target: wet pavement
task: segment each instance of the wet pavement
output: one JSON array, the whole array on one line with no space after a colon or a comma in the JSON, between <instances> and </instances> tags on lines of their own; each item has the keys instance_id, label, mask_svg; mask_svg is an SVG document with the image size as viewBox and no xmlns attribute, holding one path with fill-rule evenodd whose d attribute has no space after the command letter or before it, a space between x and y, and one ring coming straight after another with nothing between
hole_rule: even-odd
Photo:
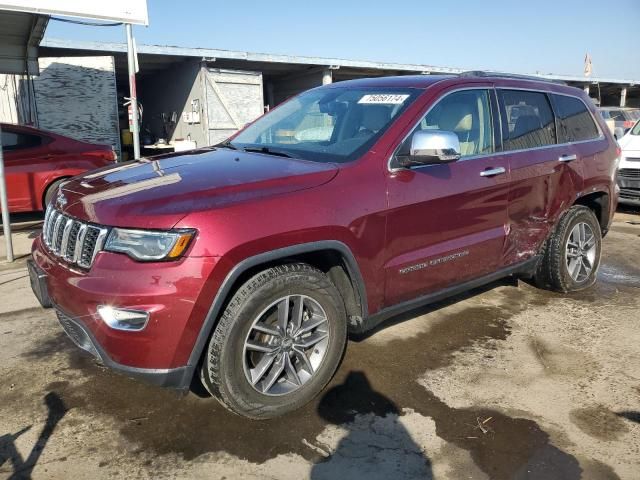
<instances>
[{"instance_id":1,"label":"wet pavement","mask_svg":"<svg viewBox=\"0 0 640 480\"><path fill-rule=\"evenodd\" d=\"M257 422L235 416L200 392L182 396L110 372L76 349L60 330L53 313L14 298L0 312L0 478L112 478L307 478L568 479L640 479L640 298L640 225L633 225L640 217L629 212L620 214L604 245L604 258L597 285L590 290L565 296L539 290L521 281L497 283L393 320L365 337L351 339L340 371L320 397L304 408L281 419ZM0 271L0 294L3 300L29 282L19 271Z\"/></svg>"}]
</instances>

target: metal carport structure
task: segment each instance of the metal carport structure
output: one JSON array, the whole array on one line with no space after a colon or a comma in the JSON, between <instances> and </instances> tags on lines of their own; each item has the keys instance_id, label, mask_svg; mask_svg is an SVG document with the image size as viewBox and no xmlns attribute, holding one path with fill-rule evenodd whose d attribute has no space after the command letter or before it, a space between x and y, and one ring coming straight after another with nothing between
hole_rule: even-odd
<instances>
[{"instance_id":1,"label":"metal carport structure","mask_svg":"<svg viewBox=\"0 0 640 480\"><path fill-rule=\"evenodd\" d=\"M131 104L133 111L133 133L137 143L137 115L132 24L148 25L148 12L146 0L112 0L108 2L87 2L83 0L0 0L0 73L35 75L39 74L38 59L38 48L43 37L50 15L58 15L104 21L116 21L126 26ZM0 205L7 251L7 261L13 261L13 250L2 151L2 143L0 138Z\"/></svg>"},{"instance_id":2,"label":"metal carport structure","mask_svg":"<svg viewBox=\"0 0 640 480\"><path fill-rule=\"evenodd\" d=\"M19 12L0 10L0 73L34 75L38 75L38 48L43 37L49 18L48 16L34 13ZM6 246L6 255L9 262L13 261L13 250L4 172L4 165L1 139L0 141L0 208L2 212L2 220Z\"/></svg>"}]
</instances>

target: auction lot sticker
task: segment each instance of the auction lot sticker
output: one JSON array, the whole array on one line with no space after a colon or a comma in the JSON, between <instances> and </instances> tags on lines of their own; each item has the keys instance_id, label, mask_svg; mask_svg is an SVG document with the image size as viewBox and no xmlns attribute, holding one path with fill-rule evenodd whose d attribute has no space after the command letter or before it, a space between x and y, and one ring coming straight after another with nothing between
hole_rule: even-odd
<instances>
[{"instance_id":1,"label":"auction lot sticker","mask_svg":"<svg viewBox=\"0 0 640 480\"><path fill-rule=\"evenodd\" d=\"M358 102L360 104L376 104L397 105L401 104L410 96L407 94L367 94L362 97Z\"/></svg>"}]
</instances>

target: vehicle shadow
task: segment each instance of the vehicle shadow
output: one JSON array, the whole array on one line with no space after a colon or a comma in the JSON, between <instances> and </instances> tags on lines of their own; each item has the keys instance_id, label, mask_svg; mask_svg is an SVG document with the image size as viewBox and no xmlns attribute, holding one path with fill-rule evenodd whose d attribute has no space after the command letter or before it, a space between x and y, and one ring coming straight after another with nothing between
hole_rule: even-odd
<instances>
[{"instance_id":1,"label":"vehicle shadow","mask_svg":"<svg viewBox=\"0 0 640 480\"><path fill-rule=\"evenodd\" d=\"M624 204L618 204L617 208L616 213L636 214L640 214L640 207L636 206L632 206Z\"/></svg>"},{"instance_id":2,"label":"vehicle shadow","mask_svg":"<svg viewBox=\"0 0 640 480\"><path fill-rule=\"evenodd\" d=\"M519 279L514 277L506 277L490 283L447 298L436 302L417 307L389 318L372 329L361 333L349 333L349 340L357 343L361 342L390 327L421 316L436 312L439 310L485 293L502 286L518 286ZM519 278L526 283L529 283L527 278Z\"/></svg>"},{"instance_id":3,"label":"vehicle shadow","mask_svg":"<svg viewBox=\"0 0 640 480\"><path fill-rule=\"evenodd\" d=\"M359 371L351 371L343 383L332 388L324 394L317 408L318 413L321 418L347 432L332 452L325 452L319 447L325 457L312 468L310 478L314 480L341 478L371 480L376 478L385 479L419 478L428 480L433 478L430 458L425 455L421 447L415 443L410 434L399 420L400 410L392 400L373 389L366 375Z\"/></svg>"},{"instance_id":4,"label":"vehicle shadow","mask_svg":"<svg viewBox=\"0 0 640 480\"><path fill-rule=\"evenodd\" d=\"M17 448L15 441L19 437L31 429L31 426L26 427L14 434L7 434L0 437L0 468L5 462L10 461L13 468L13 473L9 476L9 480L29 479L46 445L60 420L64 417L68 410L63 401L56 392L50 392L45 396L44 400L47 407L48 413L45 425L31 451L25 461Z\"/></svg>"}]
</instances>

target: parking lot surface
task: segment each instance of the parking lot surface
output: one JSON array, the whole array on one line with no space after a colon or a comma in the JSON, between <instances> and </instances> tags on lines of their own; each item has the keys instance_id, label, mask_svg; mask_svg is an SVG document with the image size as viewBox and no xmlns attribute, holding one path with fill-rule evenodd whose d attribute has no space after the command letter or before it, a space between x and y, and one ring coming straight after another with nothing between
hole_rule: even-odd
<instances>
[{"instance_id":1,"label":"parking lot surface","mask_svg":"<svg viewBox=\"0 0 640 480\"><path fill-rule=\"evenodd\" d=\"M29 289L25 267L0 268L0 478L156 478L391 479L410 478L463 479L638 479L640 466L640 216L631 212L619 213L606 240L597 286L583 292L566 296L539 290L523 282L502 282L432 306L386 324L365 338L350 340L342 367L324 393L306 408L277 420L255 422L233 415L211 399L191 393L185 397L107 371L77 349L64 335L52 311L39 308Z\"/></svg>"}]
</instances>

